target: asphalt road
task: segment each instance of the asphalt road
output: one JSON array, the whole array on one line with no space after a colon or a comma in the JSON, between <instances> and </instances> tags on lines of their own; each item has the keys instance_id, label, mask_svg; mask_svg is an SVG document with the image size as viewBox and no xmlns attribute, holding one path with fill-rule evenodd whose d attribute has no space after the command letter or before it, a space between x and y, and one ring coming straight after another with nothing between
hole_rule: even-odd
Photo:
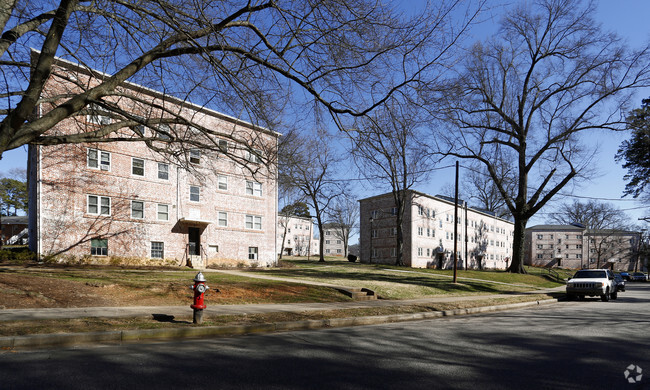
<instances>
[{"instance_id":1,"label":"asphalt road","mask_svg":"<svg viewBox=\"0 0 650 390\"><path fill-rule=\"evenodd\" d=\"M198 340L131 345L32 351L0 351L0 389L47 388L84 389L139 388L237 389L262 388L291 389L490 389L494 388L535 389L650 389L650 283L631 283L618 300L605 303L597 299L479 315L382 325ZM623 374L630 365L640 366L643 371L639 382L630 385Z\"/></svg>"}]
</instances>

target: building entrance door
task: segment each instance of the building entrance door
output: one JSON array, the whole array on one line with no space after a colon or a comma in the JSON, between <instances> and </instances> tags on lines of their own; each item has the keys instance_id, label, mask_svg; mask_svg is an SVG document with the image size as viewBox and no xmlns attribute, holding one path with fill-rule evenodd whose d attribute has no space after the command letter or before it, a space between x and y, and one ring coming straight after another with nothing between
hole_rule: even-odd
<instances>
[{"instance_id":1,"label":"building entrance door","mask_svg":"<svg viewBox=\"0 0 650 390\"><path fill-rule=\"evenodd\" d=\"M189 253L189 255L200 255L200 250L201 244L200 239L201 233L199 228L189 227L188 230Z\"/></svg>"}]
</instances>

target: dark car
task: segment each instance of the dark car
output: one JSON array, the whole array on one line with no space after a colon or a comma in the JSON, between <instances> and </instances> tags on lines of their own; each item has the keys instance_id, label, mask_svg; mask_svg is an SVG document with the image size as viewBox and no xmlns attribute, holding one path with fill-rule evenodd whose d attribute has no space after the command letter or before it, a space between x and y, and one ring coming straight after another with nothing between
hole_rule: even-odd
<instances>
[{"instance_id":1,"label":"dark car","mask_svg":"<svg viewBox=\"0 0 650 390\"><path fill-rule=\"evenodd\" d=\"M647 281L647 278L645 273L641 272L635 272L630 275L630 280L633 281Z\"/></svg>"},{"instance_id":2,"label":"dark car","mask_svg":"<svg viewBox=\"0 0 650 390\"><path fill-rule=\"evenodd\" d=\"M625 282L623 278L620 274L614 274L614 279L616 283L617 291L622 292L626 291L625 290Z\"/></svg>"},{"instance_id":3,"label":"dark car","mask_svg":"<svg viewBox=\"0 0 650 390\"><path fill-rule=\"evenodd\" d=\"M630 279L630 274L627 272L620 272L620 276L625 280L629 281Z\"/></svg>"}]
</instances>

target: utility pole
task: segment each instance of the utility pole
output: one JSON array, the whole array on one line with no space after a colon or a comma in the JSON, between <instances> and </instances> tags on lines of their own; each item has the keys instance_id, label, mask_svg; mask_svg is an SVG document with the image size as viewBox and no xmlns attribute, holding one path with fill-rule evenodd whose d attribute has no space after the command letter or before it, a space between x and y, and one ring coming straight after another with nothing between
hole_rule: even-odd
<instances>
[{"instance_id":1,"label":"utility pole","mask_svg":"<svg viewBox=\"0 0 650 390\"><path fill-rule=\"evenodd\" d=\"M454 254L453 252L454 260L453 283L457 283L457 265L458 261L457 257L458 249L458 204L458 193L459 171L459 163L460 162L456 161L455 186L455 197L454 220Z\"/></svg>"}]
</instances>

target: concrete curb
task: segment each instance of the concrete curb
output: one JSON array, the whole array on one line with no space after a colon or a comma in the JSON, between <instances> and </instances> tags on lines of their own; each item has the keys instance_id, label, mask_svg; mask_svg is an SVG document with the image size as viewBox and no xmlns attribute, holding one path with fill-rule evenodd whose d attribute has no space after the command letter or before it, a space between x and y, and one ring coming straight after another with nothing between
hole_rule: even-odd
<instances>
[{"instance_id":1,"label":"concrete curb","mask_svg":"<svg viewBox=\"0 0 650 390\"><path fill-rule=\"evenodd\" d=\"M32 348L66 346L101 343L125 343L149 340L165 340L208 337L222 337L249 334L329 328L380 324L430 319L461 315L483 313L557 303L559 299L545 299L545 300L442 311L375 316L325 319L259 324L200 327L152 329L61 334L50 334L0 337L0 348L8 349L21 347L26 348Z\"/></svg>"}]
</instances>

